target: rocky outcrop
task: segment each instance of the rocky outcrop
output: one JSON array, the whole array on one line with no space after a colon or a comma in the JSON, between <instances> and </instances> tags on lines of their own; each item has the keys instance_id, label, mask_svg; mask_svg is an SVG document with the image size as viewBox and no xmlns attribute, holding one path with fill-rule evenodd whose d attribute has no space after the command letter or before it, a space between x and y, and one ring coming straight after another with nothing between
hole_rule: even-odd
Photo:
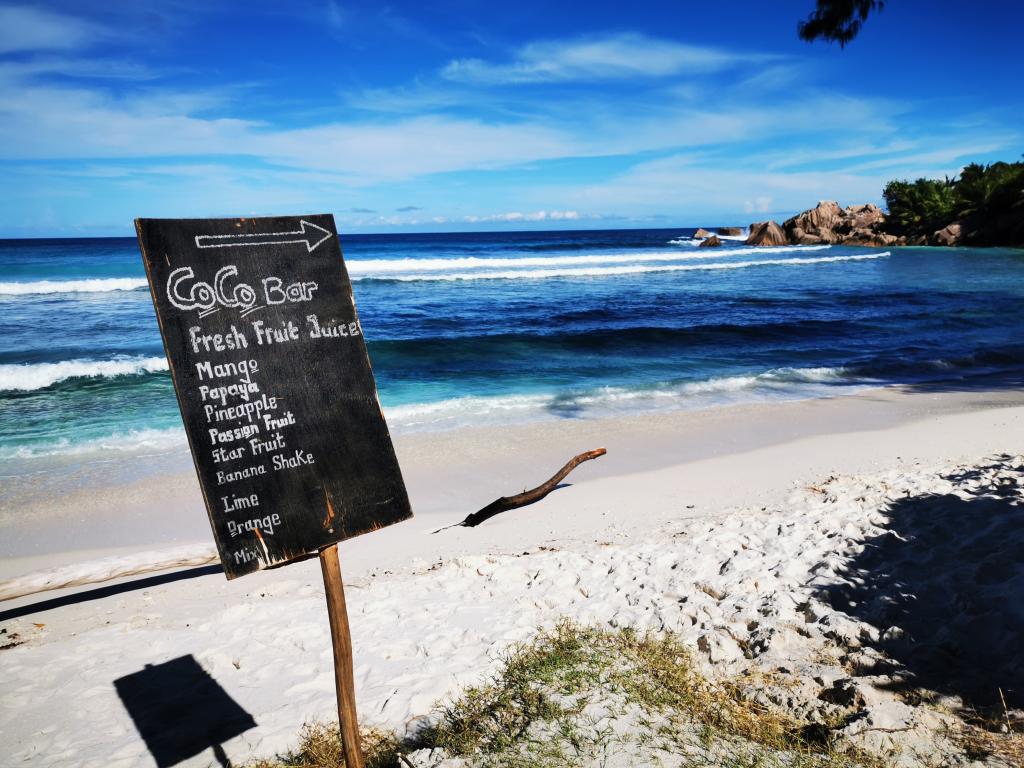
<instances>
[{"instance_id":1,"label":"rocky outcrop","mask_svg":"<svg viewBox=\"0 0 1024 768\"><path fill-rule=\"evenodd\" d=\"M787 245L789 241L783 229L774 221L766 221L751 224L749 230L750 233L745 243L749 245L762 246L766 246Z\"/></svg>"},{"instance_id":2,"label":"rocky outcrop","mask_svg":"<svg viewBox=\"0 0 1024 768\"><path fill-rule=\"evenodd\" d=\"M751 225L750 235L745 243L752 245L775 245L796 244L800 245L839 244L876 247L907 244L905 238L897 237L885 231L886 215L880 208L872 203L842 208L834 201L820 201L817 206L785 221L781 227L774 222L763 222Z\"/></svg>"},{"instance_id":3,"label":"rocky outcrop","mask_svg":"<svg viewBox=\"0 0 1024 768\"><path fill-rule=\"evenodd\" d=\"M719 235L726 236L738 236L742 234L742 229L738 227L719 227L715 229Z\"/></svg>"},{"instance_id":4,"label":"rocky outcrop","mask_svg":"<svg viewBox=\"0 0 1024 768\"><path fill-rule=\"evenodd\" d=\"M796 226L810 233L816 233L823 230L831 230L842 221L842 210L836 201L820 201L816 207L786 221L783 226L788 232Z\"/></svg>"},{"instance_id":5,"label":"rocky outcrop","mask_svg":"<svg viewBox=\"0 0 1024 768\"><path fill-rule=\"evenodd\" d=\"M933 245L944 246L954 246L959 244L962 238L962 225L958 222L954 222L939 230L933 233L932 239Z\"/></svg>"},{"instance_id":6,"label":"rocky outcrop","mask_svg":"<svg viewBox=\"0 0 1024 768\"><path fill-rule=\"evenodd\" d=\"M785 221L783 227L790 242L803 245L824 244L841 244L875 246L895 245L899 239L881 230L885 222L885 214L878 206L871 204L841 208L836 201L820 201L817 206Z\"/></svg>"},{"instance_id":7,"label":"rocky outcrop","mask_svg":"<svg viewBox=\"0 0 1024 768\"><path fill-rule=\"evenodd\" d=\"M996 239L991 230L978 225L970 218L951 223L928 236L907 237L894 235L886 229L886 213L876 205L870 203L842 208L837 201L821 201L814 207L784 221L781 226L772 220L750 224L746 245L758 246L805 245L829 244L874 247L935 245L948 247L960 245L986 245L995 242L1016 241L1004 235ZM1024 224L1018 221L1000 223L1001 229L1012 233L1014 225L1020 230L1018 237L1024 237ZM722 228L717 231L724 235L742 231L737 228ZM696 237L711 238L711 233L706 230L698 230Z\"/></svg>"},{"instance_id":8,"label":"rocky outcrop","mask_svg":"<svg viewBox=\"0 0 1024 768\"><path fill-rule=\"evenodd\" d=\"M692 238L697 239L707 238L713 235L713 233L703 228L699 228L694 234Z\"/></svg>"},{"instance_id":9,"label":"rocky outcrop","mask_svg":"<svg viewBox=\"0 0 1024 768\"><path fill-rule=\"evenodd\" d=\"M700 243L699 247L718 247L722 246L722 242L717 236L712 234L713 235L708 236L704 241Z\"/></svg>"},{"instance_id":10,"label":"rocky outcrop","mask_svg":"<svg viewBox=\"0 0 1024 768\"><path fill-rule=\"evenodd\" d=\"M849 221L851 226L855 229L869 229L881 227L885 222L886 218L884 212L877 206L873 204L866 204L859 206L850 206L845 209L843 213L845 220Z\"/></svg>"},{"instance_id":11,"label":"rocky outcrop","mask_svg":"<svg viewBox=\"0 0 1024 768\"><path fill-rule=\"evenodd\" d=\"M855 229L850 233L838 242L842 244L875 247L881 247L905 244L905 240L890 234L867 229Z\"/></svg>"}]
</instances>

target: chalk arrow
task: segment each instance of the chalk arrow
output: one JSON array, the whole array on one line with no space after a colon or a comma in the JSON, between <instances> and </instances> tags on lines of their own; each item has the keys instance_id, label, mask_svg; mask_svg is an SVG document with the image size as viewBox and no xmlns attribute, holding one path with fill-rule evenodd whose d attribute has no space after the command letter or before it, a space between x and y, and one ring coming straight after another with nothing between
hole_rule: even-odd
<instances>
[{"instance_id":1,"label":"chalk arrow","mask_svg":"<svg viewBox=\"0 0 1024 768\"><path fill-rule=\"evenodd\" d=\"M324 228L305 220L300 220L300 230L287 232L213 235L195 235L195 243L198 248L239 247L296 243L304 243L309 253L313 252L316 248L331 237L333 233Z\"/></svg>"}]
</instances>

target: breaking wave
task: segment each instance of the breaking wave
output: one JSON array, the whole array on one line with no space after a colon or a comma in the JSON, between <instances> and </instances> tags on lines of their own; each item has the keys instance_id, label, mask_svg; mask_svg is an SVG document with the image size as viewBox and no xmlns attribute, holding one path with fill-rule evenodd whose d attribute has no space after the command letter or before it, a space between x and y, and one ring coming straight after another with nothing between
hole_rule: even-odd
<instances>
[{"instance_id":1,"label":"breaking wave","mask_svg":"<svg viewBox=\"0 0 1024 768\"><path fill-rule=\"evenodd\" d=\"M147 287L146 279L126 278L96 278L90 279L59 281L46 280L27 282L0 282L0 295L21 295L75 293L89 293L139 290Z\"/></svg>"},{"instance_id":2,"label":"breaking wave","mask_svg":"<svg viewBox=\"0 0 1024 768\"><path fill-rule=\"evenodd\" d=\"M62 439L40 446L0 447L0 458L8 459L13 458L22 459L110 452L125 453L137 453L149 451L162 451L188 448L184 429L179 427L164 429L142 429L116 433L102 437L80 441Z\"/></svg>"},{"instance_id":3,"label":"breaking wave","mask_svg":"<svg viewBox=\"0 0 1024 768\"><path fill-rule=\"evenodd\" d=\"M648 262L666 262L722 258L753 254L765 254L800 251L814 251L828 249L830 245L796 246L733 248L690 253L674 251L659 251L625 254L607 254L572 256L506 258L502 257L469 257L426 259L403 258L397 259L353 259L346 262L349 273L354 276L376 276L407 272L429 272L451 270L498 268L577 266L608 264L628 264Z\"/></svg>"},{"instance_id":4,"label":"breaking wave","mask_svg":"<svg viewBox=\"0 0 1024 768\"><path fill-rule=\"evenodd\" d=\"M568 393L544 393L501 396L467 396L431 402L384 407L390 425L399 431L411 431L452 428L469 424L507 423L510 417L531 419L549 416L584 415L591 417L603 417L680 408L703 408L739 402L774 399L798 399L822 396L837 386L868 386L877 382L859 376L843 367L814 367L800 368L784 367L755 374L717 377L705 380L665 383L651 387L605 387Z\"/></svg>"},{"instance_id":5,"label":"breaking wave","mask_svg":"<svg viewBox=\"0 0 1024 768\"><path fill-rule=\"evenodd\" d=\"M29 391L48 388L59 382L76 378L115 377L164 371L168 370L168 362L162 357L137 358L101 361L81 359L50 363L22 364L0 364L0 391Z\"/></svg>"},{"instance_id":6,"label":"breaking wave","mask_svg":"<svg viewBox=\"0 0 1024 768\"><path fill-rule=\"evenodd\" d=\"M635 264L600 267L531 269L474 272L397 274L384 277L375 276L355 277L356 280L390 280L402 282L429 281L507 280L514 279L541 279L563 277L597 277L631 275L648 273L742 269L769 266L804 266L828 263L873 260L890 256L890 251L872 254L803 258L767 259L743 261L690 264ZM715 254L720 258L727 254Z\"/></svg>"}]
</instances>

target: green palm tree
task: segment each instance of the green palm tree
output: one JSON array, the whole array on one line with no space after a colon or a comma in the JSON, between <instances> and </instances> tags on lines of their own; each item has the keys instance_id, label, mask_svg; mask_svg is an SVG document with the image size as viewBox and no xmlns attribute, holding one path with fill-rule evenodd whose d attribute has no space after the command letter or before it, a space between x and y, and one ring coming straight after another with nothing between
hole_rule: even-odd
<instances>
[{"instance_id":1,"label":"green palm tree","mask_svg":"<svg viewBox=\"0 0 1024 768\"><path fill-rule=\"evenodd\" d=\"M888 210L888 226L894 233L915 237L922 235L928 235L945 226L953 220L957 205L956 181L947 177L943 180L926 179L922 178L913 182L903 181L892 181L887 184L883 192Z\"/></svg>"},{"instance_id":2,"label":"green palm tree","mask_svg":"<svg viewBox=\"0 0 1024 768\"><path fill-rule=\"evenodd\" d=\"M973 163L964 168L957 189L959 200L958 212L961 217L974 217L985 221L1024 204L1024 163L997 162L986 166Z\"/></svg>"}]
</instances>

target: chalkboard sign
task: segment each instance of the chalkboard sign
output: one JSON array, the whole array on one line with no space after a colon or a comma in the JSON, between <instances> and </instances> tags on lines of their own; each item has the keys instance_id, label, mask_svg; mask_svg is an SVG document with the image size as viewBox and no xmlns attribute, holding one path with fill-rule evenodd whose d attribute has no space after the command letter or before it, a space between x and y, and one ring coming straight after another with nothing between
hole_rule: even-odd
<instances>
[{"instance_id":1,"label":"chalkboard sign","mask_svg":"<svg viewBox=\"0 0 1024 768\"><path fill-rule=\"evenodd\" d=\"M190 220L137 219L137 232L178 400L218 549L228 579L306 557L334 543L411 517L408 498L380 404L332 215L244 219Z\"/></svg>"}]
</instances>

